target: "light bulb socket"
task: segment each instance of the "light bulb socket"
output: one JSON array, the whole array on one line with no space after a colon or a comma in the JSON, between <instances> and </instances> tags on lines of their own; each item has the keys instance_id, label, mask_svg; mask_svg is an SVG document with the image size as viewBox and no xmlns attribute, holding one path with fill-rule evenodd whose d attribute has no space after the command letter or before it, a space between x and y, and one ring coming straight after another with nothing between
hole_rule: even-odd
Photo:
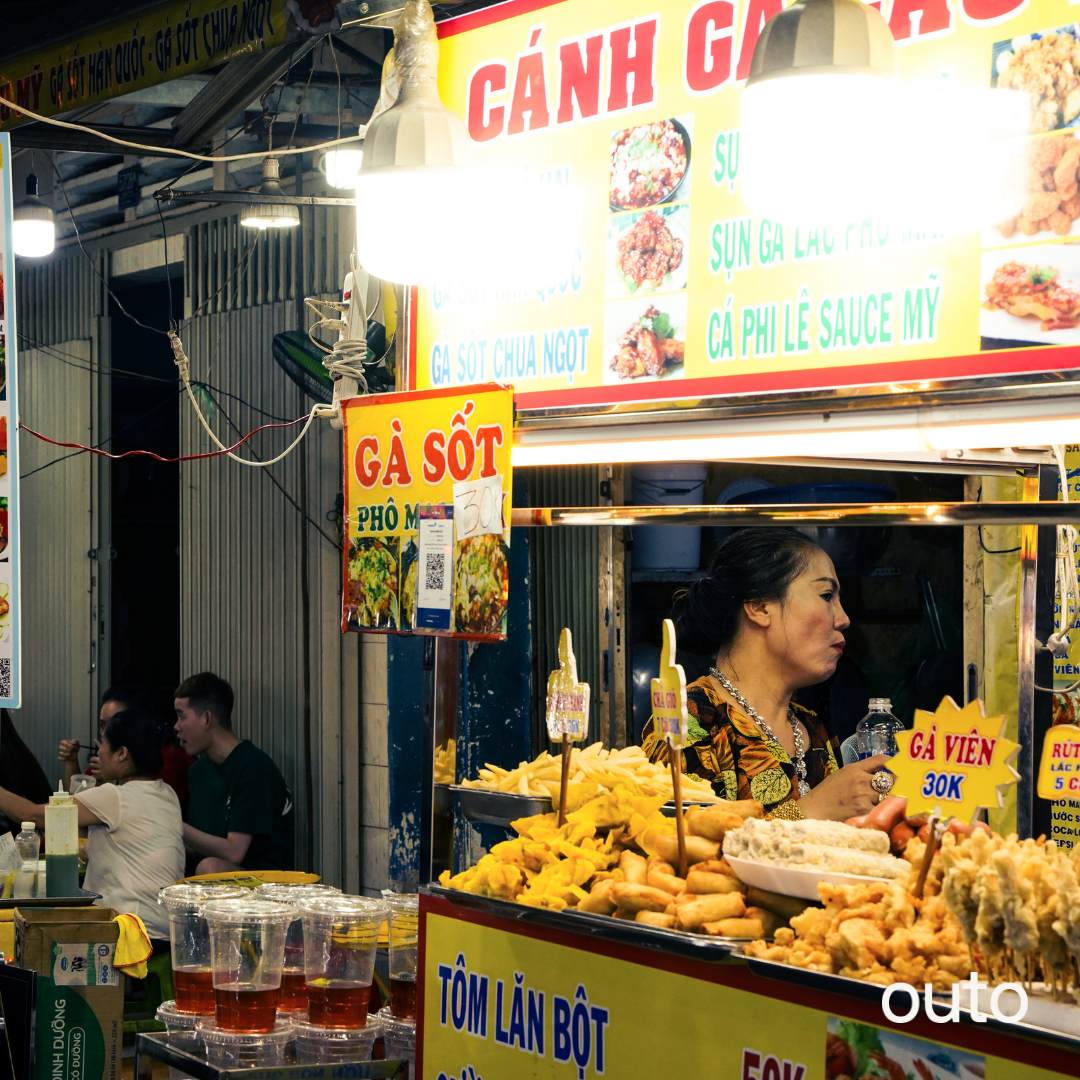
<instances>
[{"instance_id":1,"label":"light bulb socket","mask_svg":"<svg viewBox=\"0 0 1080 1080\"><path fill-rule=\"evenodd\" d=\"M287 203L255 202L247 205L241 215L240 221L241 225L261 229L299 226L300 220L299 211L296 205ZM257 193L260 197L285 198L279 182L280 164L278 157L268 156L263 159L262 170L262 182Z\"/></svg>"}]
</instances>

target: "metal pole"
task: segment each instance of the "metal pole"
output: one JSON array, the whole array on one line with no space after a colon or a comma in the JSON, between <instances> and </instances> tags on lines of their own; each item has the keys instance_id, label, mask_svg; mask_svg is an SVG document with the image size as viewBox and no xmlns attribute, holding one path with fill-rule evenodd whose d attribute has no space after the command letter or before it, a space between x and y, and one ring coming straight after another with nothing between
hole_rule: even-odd
<instances>
[{"instance_id":1,"label":"metal pole","mask_svg":"<svg viewBox=\"0 0 1080 1080\"><path fill-rule=\"evenodd\" d=\"M1033 810L1034 712L1035 624L1036 585L1038 562L1038 526L1024 523L1020 530L1020 572L1018 626L1018 678L1017 741L1021 744L1016 766L1020 776L1016 789L1016 830L1021 839L1032 836ZM1039 477L1038 468L1028 471L1024 478L1021 507L1039 499Z\"/></svg>"},{"instance_id":2,"label":"metal pole","mask_svg":"<svg viewBox=\"0 0 1080 1080\"><path fill-rule=\"evenodd\" d=\"M673 506L624 506L569 508L517 508L512 511L513 527L676 525L725 525L788 526L810 523L824 523L839 526L1030 525L1080 525L1080 502L1026 501L1022 502L885 503Z\"/></svg>"}]
</instances>

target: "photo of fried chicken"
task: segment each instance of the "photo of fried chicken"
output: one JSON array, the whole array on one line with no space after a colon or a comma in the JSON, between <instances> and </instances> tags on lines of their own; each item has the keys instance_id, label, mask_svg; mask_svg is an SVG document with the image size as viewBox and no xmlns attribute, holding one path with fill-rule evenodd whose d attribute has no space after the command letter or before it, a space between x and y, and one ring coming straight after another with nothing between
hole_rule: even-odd
<instances>
[{"instance_id":1,"label":"photo of fried chicken","mask_svg":"<svg viewBox=\"0 0 1080 1080\"><path fill-rule=\"evenodd\" d=\"M663 288L666 278L682 264L684 244L682 239L674 236L665 217L648 209L616 242L615 266L631 292L646 283L656 289Z\"/></svg>"},{"instance_id":2,"label":"photo of fried chicken","mask_svg":"<svg viewBox=\"0 0 1080 1080\"><path fill-rule=\"evenodd\" d=\"M1080 192L1077 187L1080 176L1080 141L1071 132L1049 136L1035 137L1029 140L1028 194L1020 214L995 226L1003 238L1009 239L1019 232L1029 237L1046 230L1060 236L1069 235L1076 219L1080 217Z\"/></svg>"},{"instance_id":3,"label":"photo of fried chicken","mask_svg":"<svg viewBox=\"0 0 1080 1080\"><path fill-rule=\"evenodd\" d=\"M1031 39L1014 50L1005 50L998 53L995 60L996 85L1000 88L1024 91L1031 95L1033 107L1032 131L1049 131L1067 125L1080 115L1080 46L1073 26L1034 35Z\"/></svg>"},{"instance_id":4,"label":"photo of fried chicken","mask_svg":"<svg viewBox=\"0 0 1080 1080\"><path fill-rule=\"evenodd\" d=\"M985 288L985 300L982 306L989 311L1003 311L1020 318L1033 317L1041 319L1041 331L1072 329L1080 324L1080 283L1062 279L1057 269L1049 266L1032 266L1016 261L1008 261L998 268Z\"/></svg>"},{"instance_id":5,"label":"photo of fried chicken","mask_svg":"<svg viewBox=\"0 0 1080 1080\"><path fill-rule=\"evenodd\" d=\"M662 313L654 306L651 306L618 337L616 354L612 357L609 367L621 379L634 379L644 376L663 376L671 365L682 364L684 357L684 342L675 337L675 329L666 313Z\"/></svg>"}]
</instances>

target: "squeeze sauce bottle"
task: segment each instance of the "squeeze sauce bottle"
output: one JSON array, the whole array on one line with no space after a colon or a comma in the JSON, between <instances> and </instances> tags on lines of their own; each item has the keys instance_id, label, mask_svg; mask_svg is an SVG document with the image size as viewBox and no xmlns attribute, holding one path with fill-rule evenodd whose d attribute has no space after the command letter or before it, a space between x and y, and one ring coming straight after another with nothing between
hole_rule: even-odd
<instances>
[{"instance_id":1,"label":"squeeze sauce bottle","mask_svg":"<svg viewBox=\"0 0 1080 1080\"><path fill-rule=\"evenodd\" d=\"M46 897L73 897L79 895L78 864L78 809L71 795L61 789L51 795L45 810Z\"/></svg>"}]
</instances>

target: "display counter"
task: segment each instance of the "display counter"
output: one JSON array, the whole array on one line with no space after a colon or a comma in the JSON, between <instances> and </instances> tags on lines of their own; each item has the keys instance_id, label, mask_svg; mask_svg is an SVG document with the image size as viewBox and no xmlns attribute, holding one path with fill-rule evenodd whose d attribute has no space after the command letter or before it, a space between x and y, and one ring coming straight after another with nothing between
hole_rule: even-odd
<instances>
[{"instance_id":1,"label":"display counter","mask_svg":"<svg viewBox=\"0 0 1080 1080\"><path fill-rule=\"evenodd\" d=\"M889 1023L882 1010L882 986L741 957L736 946L579 913L554 913L437 887L422 889L420 943L423 978L419 1008L418 1075L428 1080L510 1077L578 1077L702 1076L752 1080L840 1080L846 1043L865 1055L881 1054L880 1075L891 1080L1038 1080L1080 1076L1080 1019L1074 1036L1026 1023L977 1022L963 1009L958 1022L932 1023L922 1011L907 1024ZM892 1008L905 1014L909 1000L897 994Z\"/></svg>"}]
</instances>

